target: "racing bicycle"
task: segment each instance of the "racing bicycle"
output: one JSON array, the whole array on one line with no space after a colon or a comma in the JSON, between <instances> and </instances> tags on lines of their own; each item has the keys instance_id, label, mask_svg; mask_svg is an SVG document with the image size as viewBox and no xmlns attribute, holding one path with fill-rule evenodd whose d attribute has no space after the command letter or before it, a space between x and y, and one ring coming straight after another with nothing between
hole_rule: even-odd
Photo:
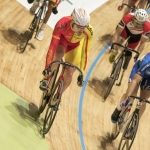
<instances>
[{"instance_id":1,"label":"racing bicycle","mask_svg":"<svg viewBox=\"0 0 150 150\"><path fill-rule=\"evenodd\" d=\"M72 64L66 62L60 61L54 61L50 64L49 69L50 73L51 71L49 78L48 83L48 87L46 91L43 91L41 107L40 105L39 110L40 115L44 110L46 108L46 114L45 112L43 127L41 131L42 136L44 137L45 133L46 135L50 129L51 128L55 118L60 105L61 99L64 83L64 77L63 77L66 67L71 67L75 69L76 70L78 70L79 74L78 79L78 83L80 82L82 85L83 81L83 74L81 70L76 66L75 66ZM51 69L54 64L56 65L57 63L57 68L53 71L52 72ZM47 106L47 108L45 107Z\"/></svg>"},{"instance_id":2,"label":"racing bicycle","mask_svg":"<svg viewBox=\"0 0 150 150\"><path fill-rule=\"evenodd\" d=\"M122 110L119 116L117 123L113 124L113 127L111 135L111 139L114 140L116 139L120 132L122 132L122 136L119 143L118 150L130 150L134 141L138 129L139 121L139 112L142 105L142 102L146 102L146 103L150 104L150 101L141 98L136 96L129 96L128 99L126 103L126 107L122 108ZM136 99L137 101L135 109L131 115L130 113L133 103Z\"/></svg>"},{"instance_id":3,"label":"racing bicycle","mask_svg":"<svg viewBox=\"0 0 150 150\"><path fill-rule=\"evenodd\" d=\"M27 39L22 38L21 40L19 50L20 48L20 53L23 53L25 50L29 42L29 40L31 40L33 36L33 35L35 31L35 35L34 37L35 39L37 35L39 30L40 24L42 24L44 20L46 13L48 5L48 2L51 0L43 0L43 1L37 12L36 12L32 21L29 27L29 34L27 38ZM56 6L55 6L52 11L53 11L54 14L57 14L58 10L57 12Z\"/></svg>"}]
</instances>

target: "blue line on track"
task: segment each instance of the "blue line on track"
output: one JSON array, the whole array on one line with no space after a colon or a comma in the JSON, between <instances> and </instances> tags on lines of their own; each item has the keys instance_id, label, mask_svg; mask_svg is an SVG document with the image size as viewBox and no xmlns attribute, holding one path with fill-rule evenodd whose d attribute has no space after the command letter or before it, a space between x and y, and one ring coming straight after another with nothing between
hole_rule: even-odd
<instances>
[{"instance_id":1,"label":"blue line on track","mask_svg":"<svg viewBox=\"0 0 150 150\"><path fill-rule=\"evenodd\" d=\"M109 45L110 44L107 44L98 55L92 64L85 78L84 83L84 84L81 91L79 104L78 117L78 122L79 130L80 138L82 149L82 150L86 150L84 143L82 129L82 107L84 94L87 83L92 71L93 71L94 68L96 64L105 51L108 49Z\"/></svg>"}]
</instances>

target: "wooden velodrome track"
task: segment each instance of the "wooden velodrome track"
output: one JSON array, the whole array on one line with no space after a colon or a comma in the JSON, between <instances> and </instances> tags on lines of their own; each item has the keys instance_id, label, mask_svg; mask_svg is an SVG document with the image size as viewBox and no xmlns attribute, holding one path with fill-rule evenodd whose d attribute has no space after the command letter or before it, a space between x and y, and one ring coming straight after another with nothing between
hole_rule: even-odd
<instances>
[{"instance_id":1,"label":"wooden velodrome track","mask_svg":"<svg viewBox=\"0 0 150 150\"><path fill-rule=\"evenodd\" d=\"M74 75L72 83L68 89L65 92L62 98L61 106L50 132L47 134L46 138L50 150L78 150L82 149L93 150L116 150L120 137L120 135L112 144L107 138L111 130L111 125L110 117L121 96L126 90L128 78L131 68L133 65L133 61L131 62L122 82L122 86L118 87L114 87L105 103L102 101L102 97L105 86L105 80L109 75L111 68L111 66L108 61L109 54L105 53L96 61L98 55L104 48L110 40L115 30L116 25L121 18L122 12L117 12L117 7L121 2L121 0L110 0L96 10L91 15L91 24L94 28L94 38L90 54L87 72L89 76L85 89L85 91L76 85L76 81L77 73ZM29 45L24 53L18 53L16 48L19 43L19 39L25 35L33 16L30 15L27 9L26 9L15 0L7 0L3 1L1 0L0 3L1 8L0 11L0 82L22 97L30 103L34 103L39 108L41 92L39 89L39 82L42 78L42 73L45 62L45 58L51 37L52 29L47 25L44 40L42 41L38 41L34 39L31 40ZM149 111L150 107L148 106L143 116L140 121L139 129L133 145L132 150L149 150L150 145L149 141L150 129L149 125L150 119ZM143 53L144 54L149 51L150 47L148 42ZM95 60L94 68L91 66ZM37 145L41 143L37 143Z\"/></svg>"}]
</instances>

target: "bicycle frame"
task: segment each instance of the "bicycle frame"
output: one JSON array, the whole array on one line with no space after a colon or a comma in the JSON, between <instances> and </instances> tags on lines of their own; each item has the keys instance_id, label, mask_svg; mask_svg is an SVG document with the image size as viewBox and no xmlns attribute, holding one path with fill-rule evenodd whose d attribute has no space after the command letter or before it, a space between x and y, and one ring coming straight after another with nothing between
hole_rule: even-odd
<instances>
[{"instance_id":1,"label":"bicycle frame","mask_svg":"<svg viewBox=\"0 0 150 150\"><path fill-rule=\"evenodd\" d=\"M29 40L31 40L33 36L34 32L36 32L35 36L33 37L36 38L39 28L40 23L42 23L42 22L45 17L47 5L47 1L50 1L48 0L44 0L42 4L39 8L36 14L35 14L33 19L29 27L30 32L28 37L25 43L24 40L21 39L20 46L20 51L22 54L25 50L28 44Z\"/></svg>"},{"instance_id":2,"label":"bicycle frame","mask_svg":"<svg viewBox=\"0 0 150 150\"><path fill-rule=\"evenodd\" d=\"M129 96L127 101L127 105L124 111L123 109L119 117L117 124L117 131L118 129L116 136L112 139L114 140L118 136L119 132L121 132L123 133L121 139L119 143L118 150L124 150L126 147L126 150L130 150L130 148L131 148L137 133L139 122L139 112L142 105L142 102L145 102L150 104L150 101L149 101L145 99L143 99L139 97L133 96ZM131 109L133 102L136 98L137 102L135 109L132 113L132 114L129 115L129 113ZM132 100L129 99L132 98ZM124 117L123 115L124 113Z\"/></svg>"},{"instance_id":3,"label":"bicycle frame","mask_svg":"<svg viewBox=\"0 0 150 150\"><path fill-rule=\"evenodd\" d=\"M54 80L51 87L53 87L55 83L58 73L60 66L61 65L63 65L63 67L57 81L57 83L60 82L61 79L64 83L64 77L63 77L65 70L67 66L70 67L74 68L80 72L80 75L84 76L83 75L82 71L78 68L78 67L68 63L61 61L55 61L51 63L49 67L50 68L53 66L51 65L58 63L58 65L55 73L56 73ZM50 101L53 94L55 89L49 89L49 94L48 94L50 97ZM62 90L59 94L61 99L62 92ZM52 101L50 103L51 106L51 103L55 103Z\"/></svg>"},{"instance_id":4,"label":"bicycle frame","mask_svg":"<svg viewBox=\"0 0 150 150\"><path fill-rule=\"evenodd\" d=\"M128 101L127 108L124 108L124 111L123 109L119 117L118 122L118 128L119 132L123 132L126 126L128 121L131 119L132 115L129 116L129 114L131 110L133 103L134 100L132 99L129 103ZM124 118L123 114L125 113L125 112L126 110L127 112Z\"/></svg>"},{"instance_id":5,"label":"bicycle frame","mask_svg":"<svg viewBox=\"0 0 150 150\"><path fill-rule=\"evenodd\" d=\"M125 46L122 45L118 43L113 43L112 46L112 50L114 47L114 45L116 45L123 48L122 52L121 53L117 58L113 64L113 65L112 69L113 67L111 75L113 73L113 69L114 71L116 66L114 65L117 65L120 58L121 59L122 57L123 61L121 62L125 64L126 59L125 61L125 55L126 51L130 51L131 53L134 52L138 55L139 58L139 52L137 52L137 51L127 47L128 40L130 39L130 36L127 40L126 44L125 45ZM118 84L115 85L120 86L124 75L124 73L126 69L123 69L123 70L120 80ZM119 70L118 77L116 80L118 80L120 73L121 70ZM129 61L128 63L126 62L127 63L126 67L127 69L128 65Z\"/></svg>"},{"instance_id":6,"label":"bicycle frame","mask_svg":"<svg viewBox=\"0 0 150 150\"><path fill-rule=\"evenodd\" d=\"M41 23L42 23L45 17L46 13L47 9L46 11L47 7L47 2L50 0L44 0L42 4L39 8L37 12L38 13L36 13L34 18L36 18L35 21L38 17L37 23L36 21L36 25L33 31L34 32L35 30L36 33L34 38L35 38L39 29L40 22ZM31 31L33 24L32 26L32 22L29 28Z\"/></svg>"}]
</instances>

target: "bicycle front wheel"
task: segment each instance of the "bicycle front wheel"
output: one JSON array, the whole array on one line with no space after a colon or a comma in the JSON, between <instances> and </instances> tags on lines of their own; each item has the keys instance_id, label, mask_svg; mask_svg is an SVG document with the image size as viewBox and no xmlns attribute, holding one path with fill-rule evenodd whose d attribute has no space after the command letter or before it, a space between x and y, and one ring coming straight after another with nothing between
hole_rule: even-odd
<instances>
[{"instance_id":1,"label":"bicycle front wheel","mask_svg":"<svg viewBox=\"0 0 150 150\"><path fill-rule=\"evenodd\" d=\"M57 71L53 71L50 76L48 82L48 86L47 90L42 93L42 99L41 97L42 101L41 104L39 108L39 113L41 114L44 110L46 106L46 105L48 102L50 98L50 93L52 92L50 92L54 83L55 79L55 76L54 76L56 72Z\"/></svg>"},{"instance_id":2,"label":"bicycle front wheel","mask_svg":"<svg viewBox=\"0 0 150 150\"><path fill-rule=\"evenodd\" d=\"M137 113L133 113L133 114L130 121L128 123L121 138L119 145L118 150L130 150L135 138L138 128L139 121L139 117Z\"/></svg>"},{"instance_id":3,"label":"bicycle front wheel","mask_svg":"<svg viewBox=\"0 0 150 150\"><path fill-rule=\"evenodd\" d=\"M110 93L111 90L116 80L118 79L122 65L123 61L123 60L122 56L118 61L115 67L113 65L113 74L111 75L108 87L104 94L104 101L105 101Z\"/></svg>"},{"instance_id":4,"label":"bicycle front wheel","mask_svg":"<svg viewBox=\"0 0 150 150\"><path fill-rule=\"evenodd\" d=\"M57 113L61 98L61 94L63 87L63 80L60 80L55 86L53 90L53 95L51 95L50 99L54 99L54 96L57 94L59 94L59 98L54 106L51 106L50 103L48 105L45 116L44 120L43 129L43 134L49 133L48 132L50 129L53 123Z\"/></svg>"}]
</instances>

